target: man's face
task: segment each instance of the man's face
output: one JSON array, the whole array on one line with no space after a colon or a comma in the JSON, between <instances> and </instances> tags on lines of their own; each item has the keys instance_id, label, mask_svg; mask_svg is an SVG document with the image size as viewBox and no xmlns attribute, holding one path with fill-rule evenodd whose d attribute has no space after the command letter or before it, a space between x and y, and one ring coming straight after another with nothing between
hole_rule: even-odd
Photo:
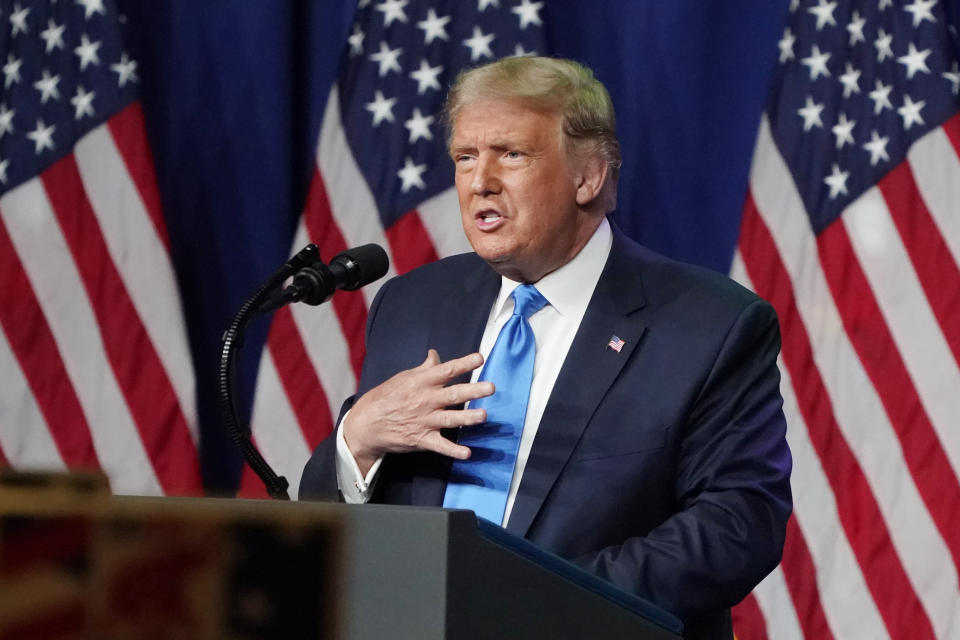
<instances>
[{"instance_id":1,"label":"man's face","mask_svg":"<svg viewBox=\"0 0 960 640\"><path fill-rule=\"evenodd\" d=\"M498 272L514 280L534 282L572 259L589 239L601 219L583 212L577 203L577 161L568 161L564 147L560 116L554 113L532 110L518 101L490 100L463 106L453 124L451 155L455 163L455 180L465 233L474 250Z\"/></svg>"}]
</instances>

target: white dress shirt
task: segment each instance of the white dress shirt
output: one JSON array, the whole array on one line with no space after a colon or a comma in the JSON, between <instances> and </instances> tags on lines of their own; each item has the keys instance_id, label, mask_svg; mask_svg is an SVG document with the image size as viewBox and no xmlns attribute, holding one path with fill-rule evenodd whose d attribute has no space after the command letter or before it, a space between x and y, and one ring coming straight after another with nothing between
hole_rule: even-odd
<instances>
[{"instance_id":1,"label":"white dress shirt","mask_svg":"<svg viewBox=\"0 0 960 640\"><path fill-rule=\"evenodd\" d=\"M528 319L537 345L532 383L517 457L502 525L507 525L522 477L545 407L608 257L612 242L612 235L608 221L604 219L590 240L570 262L542 278L534 285L549 303ZM361 473L342 435L342 429L337 430L337 475L340 489L347 503L363 503L370 499L382 458L377 460L365 477ZM478 351L486 358L491 350L502 327L512 314L514 304L510 295L519 283L502 276L501 288L490 312ZM476 381L480 372L479 368L473 372L471 381Z\"/></svg>"}]
</instances>

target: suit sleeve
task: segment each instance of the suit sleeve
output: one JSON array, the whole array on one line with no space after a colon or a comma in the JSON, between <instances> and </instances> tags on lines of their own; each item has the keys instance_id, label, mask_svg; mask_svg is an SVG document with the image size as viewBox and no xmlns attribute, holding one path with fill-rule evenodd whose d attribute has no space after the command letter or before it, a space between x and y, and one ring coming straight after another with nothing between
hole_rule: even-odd
<instances>
[{"instance_id":1,"label":"suit sleeve","mask_svg":"<svg viewBox=\"0 0 960 640\"><path fill-rule=\"evenodd\" d=\"M584 568L652 601L690 621L706 611L727 608L740 600L780 561L791 504L789 477L792 463L786 439L776 360L781 344L776 316L769 304L757 300L746 307L729 329L683 428L676 467L675 490L679 509L647 534L575 559Z\"/></svg>"}]
</instances>

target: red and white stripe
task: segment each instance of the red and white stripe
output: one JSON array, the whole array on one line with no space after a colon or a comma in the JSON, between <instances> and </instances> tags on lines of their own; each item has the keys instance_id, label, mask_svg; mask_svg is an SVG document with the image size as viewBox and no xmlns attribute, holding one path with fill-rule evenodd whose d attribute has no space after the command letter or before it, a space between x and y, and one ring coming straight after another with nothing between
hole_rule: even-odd
<instances>
[{"instance_id":1,"label":"red and white stripe","mask_svg":"<svg viewBox=\"0 0 960 640\"><path fill-rule=\"evenodd\" d=\"M371 191L357 165L342 126L338 91L334 86L328 99L316 153L316 168L304 212L297 229L292 252L311 242L316 243L325 262L347 248L372 242L383 246L392 264L386 277L356 292L340 292L328 303L315 308L297 304L275 313L259 368L251 424L258 448L277 473L289 479L291 496L296 498L300 476L312 449L333 429L342 401L355 391L364 353L364 334L367 310L382 283L392 276L441 257L470 250L461 225L456 193L452 188L424 202L385 230ZM245 467L240 494L246 496L264 495L260 481Z\"/></svg>"},{"instance_id":2,"label":"red and white stripe","mask_svg":"<svg viewBox=\"0 0 960 640\"><path fill-rule=\"evenodd\" d=\"M781 567L753 592L760 616L742 629L764 628L768 637L948 638L960 635L960 535L960 497L957 417L960 413L960 375L956 316L960 298L960 272L957 268L960 243L960 149L959 116L915 143L905 161L856 201L831 225L815 236L789 172L772 139L766 117L760 125L733 276L770 301L778 310L783 338L781 387L795 466L793 476L795 510ZM739 630L742 639L762 636ZM749 605L737 613L751 618Z\"/></svg>"},{"instance_id":3,"label":"red and white stripe","mask_svg":"<svg viewBox=\"0 0 960 640\"><path fill-rule=\"evenodd\" d=\"M0 198L0 269L5 283L0 299L0 361L0 408L0 446L10 464L19 468L100 468L108 474L114 492L133 494L200 493L201 485L198 455L193 373L161 209L139 104L133 104L79 140L73 152Z\"/></svg>"}]
</instances>

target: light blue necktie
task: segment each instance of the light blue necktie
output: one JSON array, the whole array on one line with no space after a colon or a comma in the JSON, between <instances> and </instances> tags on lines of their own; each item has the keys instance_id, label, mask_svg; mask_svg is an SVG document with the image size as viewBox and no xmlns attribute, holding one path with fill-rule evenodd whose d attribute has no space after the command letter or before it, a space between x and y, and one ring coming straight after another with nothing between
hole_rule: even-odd
<instances>
[{"instance_id":1,"label":"light blue necktie","mask_svg":"<svg viewBox=\"0 0 960 640\"><path fill-rule=\"evenodd\" d=\"M471 459L453 462L443 504L447 508L471 509L479 516L498 524L502 522L522 432L533 374L536 347L534 335L527 319L548 303L533 285L524 284L517 287L511 295L514 301L513 314L503 326L479 376L478 381L491 380L497 389L492 396L470 402L470 408L486 408L488 421L482 425L461 428L459 443L471 448Z\"/></svg>"}]
</instances>

